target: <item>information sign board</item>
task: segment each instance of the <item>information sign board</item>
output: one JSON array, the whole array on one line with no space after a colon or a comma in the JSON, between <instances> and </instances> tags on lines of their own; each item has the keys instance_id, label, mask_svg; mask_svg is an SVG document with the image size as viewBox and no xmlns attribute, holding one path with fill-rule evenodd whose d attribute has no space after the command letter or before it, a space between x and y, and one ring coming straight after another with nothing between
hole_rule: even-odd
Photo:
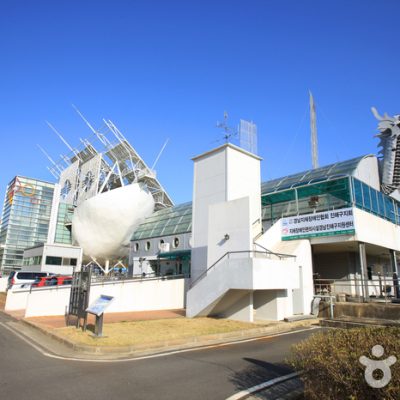
<instances>
[{"instance_id":1,"label":"information sign board","mask_svg":"<svg viewBox=\"0 0 400 400\"><path fill-rule=\"evenodd\" d=\"M107 307L109 306L114 299L114 297L105 295L101 295L99 298L86 309L87 312L95 315L98 316L102 315Z\"/></svg>"},{"instance_id":2,"label":"information sign board","mask_svg":"<svg viewBox=\"0 0 400 400\"><path fill-rule=\"evenodd\" d=\"M350 234L354 234L355 230L353 214L353 208L345 208L343 209L335 210L315 213L284 218L282 218L282 240L293 240L313 237L337 235Z\"/></svg>"}]
</instances>

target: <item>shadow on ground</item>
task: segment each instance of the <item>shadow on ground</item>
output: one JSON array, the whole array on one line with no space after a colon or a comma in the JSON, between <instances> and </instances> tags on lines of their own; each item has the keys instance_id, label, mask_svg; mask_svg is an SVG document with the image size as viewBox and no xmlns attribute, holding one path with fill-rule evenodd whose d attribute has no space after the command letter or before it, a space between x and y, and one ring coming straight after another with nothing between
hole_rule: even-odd
<instances>
[{"instance_id":1,"label":"shadow on ground","mask_svg":"<svg viewBox=\"0 0 400 400\"><path fill-rule=\"evenodd\" d=\"M243 358L250 364L246 368L239 372L236 372L231 375L229 379L234 383L238 391L244 390L260 384L277 377L289 374L293 372L293 369L284 364L274 364L251 358ZM264 399L282 399L297 398L302 391L302 385L300 379L294 379L275 386L263 391L257 393L251 398ZM296 392L296 396L291 395Z\"/></svg>"},{"instance_id":2,"label":"shadow on ground","mask_svg":"<svg viewBox=\"0 0 400 400\"><path fill-rule=\"evenodd\" d=\"M259 384L271 379L275 378L279 376L285 375L293 372L293 369L284 364L274 364L259 360L251 358L243 358L250 364L245 369L239 372L235 372L230 378L230 379L235 385L239 390L243 390Z\"/></svg>"}]
</instances>

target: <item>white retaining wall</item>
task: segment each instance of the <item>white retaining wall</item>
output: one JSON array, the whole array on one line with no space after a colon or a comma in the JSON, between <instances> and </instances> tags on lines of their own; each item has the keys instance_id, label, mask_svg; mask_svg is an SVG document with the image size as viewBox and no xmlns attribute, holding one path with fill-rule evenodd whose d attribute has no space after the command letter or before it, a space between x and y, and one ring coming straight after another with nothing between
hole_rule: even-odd
<instances>
[{"instance_id":1,"label":"white retaining wall","mask_svg":"<svg viewBox=\"0 0 400 400\"><path fill-rule=\"evenodd\" d=\"M67 286L49 287L33 289L31 293L28 295L25 313L25 317L48 316L65 315L68 309L71 286Z\"/></svg>"},{"instance_id":2,"label":"white retaining wall","mask_svg":"<svg viewBox=\"0 0 400 400\"><path fill-rule=\"evenodd\" d=\"M185 279L156 279L152 280L116 281L92 284L90 293L89 304L93 303L102 294L115 297L115 299L106 312L122 312L141 311L175 309L181 309L185 307ZM65 315L69 303L70 291L71 286L59 286L33 289L32 291L28 290L17 290L8 292L5 310L7 311L18 310L25 309L25 317Z\"/></svg>"},{"instance_id":3,"label":"white retaining wall","mask_svg":"<svg viewBox=\"0 0 400 400\"><path fill-rule=\"evenodd\" d=\"M0 278L0 292L6 292L8 281L8 276Z\"/></svg>"},{"instance_id":4,"label":"white retaining wall","mask_svg":"<svg viewBox=\"0 0 400 400\"><path fill-rule=\"evenodd\" d=\"M119 282L107 282L103 284L95 284L91 286L90 298L89 305L103 294L113 296L114 300L107 310L107 312L119 312L142 311L156 310L181 309L185 307L185 279L157 279L150 280Z\"/></svg>"},{"instance_id":5,"label":"white retaining wall","mask_svg":"<svg viewBox=\"0 0 400 400\"><path fill-rule=\"evenodd\" d=\"M26 309L28 297L30 290L28 289L13 288L7 292L7 294L5 306L5 311L9 311L20 310Z\"/></svg>"}]
</instances>

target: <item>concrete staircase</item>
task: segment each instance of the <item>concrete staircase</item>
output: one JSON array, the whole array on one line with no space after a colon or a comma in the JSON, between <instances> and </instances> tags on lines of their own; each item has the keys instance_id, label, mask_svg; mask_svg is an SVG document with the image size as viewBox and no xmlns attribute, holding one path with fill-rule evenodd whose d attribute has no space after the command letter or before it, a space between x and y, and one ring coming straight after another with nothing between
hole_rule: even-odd
<instances>
[{"instance_id":1,"label":"concrete staircase","mask_svg":"<svg viewBox=\"0 0 400 400\"><path fill-rule=\"evenodd\" d=\"M270 314L271 318L276 317L277 295L276 291L283 291L287 288L297 288L299 284L299 276L294 258L283 259L270 255L251 257L249 252L241 254L228 254L204 274L189 290L187 294L187 317L215 315L223 316L228 318L249 321L253 321L254 301L258 304L257 317Z\"/></svg>"}]
</instances>

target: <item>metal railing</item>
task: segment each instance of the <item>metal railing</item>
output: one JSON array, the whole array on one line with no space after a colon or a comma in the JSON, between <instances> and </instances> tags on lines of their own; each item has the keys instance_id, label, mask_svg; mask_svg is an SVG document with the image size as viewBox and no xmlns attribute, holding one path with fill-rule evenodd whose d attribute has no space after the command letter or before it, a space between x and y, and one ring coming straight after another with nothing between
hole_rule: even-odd
<instances>
[{"instance_id":1,"label":"metal railing","mask_svg":"<svg viewBox=\"0 0 400 400\"><path fill-rule=\"evenodd\" d=\"M389 303L396 299L400 299L399 281L397 277L381 275L368 280L364 280L357 276L344 279L314 279L314 293L317 295L325 295L336 296L338 301L372 301Z\"/></svg>"},{"instance_id":2,"label":"metal railing","mask_svg":"<svg viewBox=\"0 0 400 400\"><path fill-rule=\"evenodd\" d=\"M160 275L155 273L151 273L147 274L140 274L131 276L123 275L119 276L99 275L92 276L91 282L92 284L103 283L116 283L130 281L128 282L137 281L163 280L180 279L188 277L183 274Z\"/></svg>"},{"instance_id":3,"label":"metal railing","mask_svg":"<svg viewBox=\"0 0 400 400\"><path fill-rule=\"evenodd\" d=\"M276 253L268 250L266 251L246 250L244 251L234 251L228 252L223 255L215 262L200 275L194 280L189 284L189 289L193 287L208 274L209 271L213 269L218 265L225 259L231 259L236 258L234 259L247 258L266 258L271 259L272 257L276 257L280 260L283 258L295 258L295 256L286 254ZM246 255L246 257L240 256L237 255Z\"/></svg>"},{"instance_id":4,"label":"metal railing","mask_svg":"<svg viewBox=\"0 0 400 400\"><path fill-rule=\"evenodd\" d=\"M296 256L295 255L291 255L282 253L277 253L270 250L266 248L258 243L254 242L253 245L256 246L260 247L265 252L268 254L276 256L280 259L285 258L296 258Z\"/></svg>"}]
</instances>

